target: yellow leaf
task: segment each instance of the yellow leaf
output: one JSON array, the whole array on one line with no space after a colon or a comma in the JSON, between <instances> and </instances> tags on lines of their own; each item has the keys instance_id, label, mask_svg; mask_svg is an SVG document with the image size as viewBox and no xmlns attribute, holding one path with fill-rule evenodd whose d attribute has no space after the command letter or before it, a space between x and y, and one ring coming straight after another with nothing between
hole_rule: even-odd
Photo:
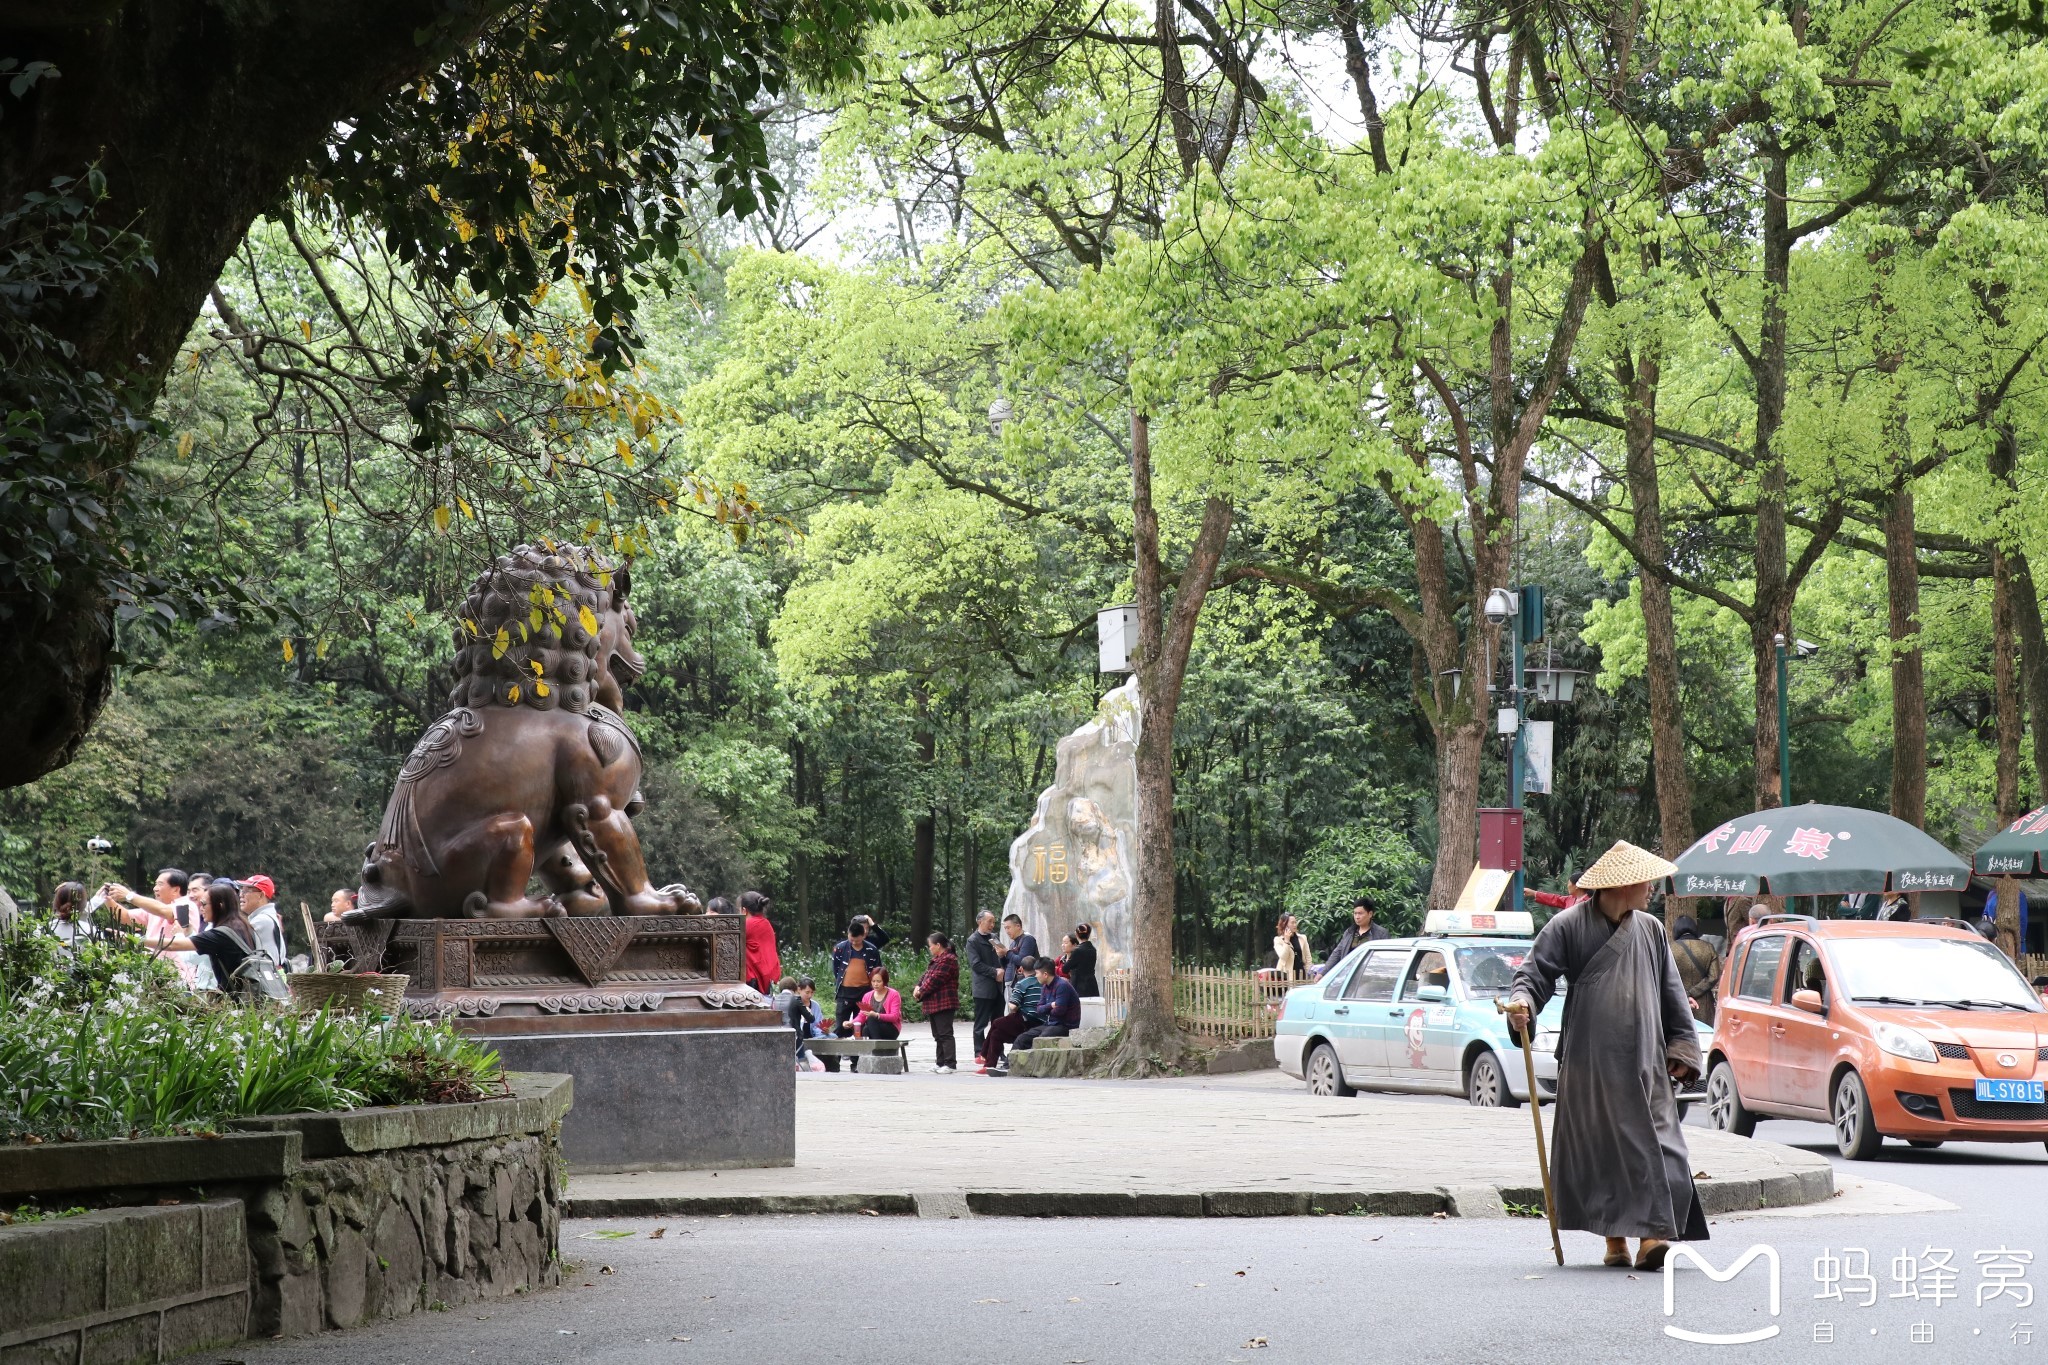
<instances>
[{"instance_id":1,"label":"yellow leaf","mask_svg":"<svg viewBox=\"0 0 2048 1365\"><path fill-rule=\"evenodd\" d=\"M535 685L535 695L543 698L549 695L550 690L545 682L537 682Z\"/></svg>"},{"instance_id":2,"label":"yellow leaf","mask_svg":"<svg viewBox=\"0 0 2048 1365\"><path fill-rule=\"evenodd\" d=\"M631 456L631 450L629 444L624 437L617 437L615 443L616 452L621 459L630 462Z\"/></svg>"},{"instance_id":3,"label":"yellow leaf","mask_svg":"<svg viewBox=\"0 0 2048 1365\"><path fill-rule=\"evenodd\" d=\"M309 318L300 318L300 326L304 339L308 341L312 340L312 329Z\"/></svg>"},{"instance_id":4,"label":"yellow leaf","mask_svg":"<svg viewBox=\"0 0 2048 1365\"><path fill-rule=\"evenodd\" d=\"M331 638L323 636L316 640L316 658L324 660L327 656L331 643Z\"/></svg>"},{"instance_id":5,"label":"yellow leaf","mask_svg":"<svg viewBox=\"0 0 2048 1365\"><path fill-rule=\"evenodd\" d=\"M471 637L476 637L479 633L479 629L477 624L473 619L467 618L462 618L461 623L465 628ZM410 611L408 613L408 620L412 619Z\"/></svg>"},{"instance_id":6,"label":"yellow leaf","mask_svg":"<svg viewBox=\"0 0 2048 1365\"><path fill-rule=\"evenodd\" d=\"M514 684L509 687L508 692L508 701L512 703L517 703L521 697L521 690L518 685Z\"/></svg>"},{"instance_id":7,"label":"yellow leaf","mask_svg":"<svg viewBox=\"0 0 2048 1365\"><path fill-rule=\"evenodd\" d=\"M444 533L448 530L451 519L451 514L449 509L444 505L435 507L433 514L433 518L437 531Z\"/></svg>"},{"instance_id":8,"label":"yellow leaf","mask_svg":"<svg viewBox=\"0 0 2048 1365\"><path fill-rule=\"evenodd\" d=\"M283 638L282 643L282 649L283 657L286 662L292 662L295 658L295 648L291 638Z\"/></svg>"},{"instance_id":9,"label":"yellow leaf","mask_svg":"<svg viewBox=\"0 0 2048 1365\"><path fill-rule=\"evenodd\" d=\"M177 443L177 453L182 458L190 456L195 444L195 433L186 430L179 435Z\"/></svg>"},{"instance_id":10,"label":"yellow leaf","mask_svg":"<svg viewBox=\"0 0 2048 1365\"><path fill-rule=\"evenodd\" d=\"M578 614L578 621L590 635L595 636L599 634L599 621L588 605L579 607Z\"/></svg>"},{"instance_id":11,"label":"yellow leaf","mask_svg":"<svg viewBox=\"0 0 2048 1365\"><path fill-rule=\"evenodd\" d=\"M541 662L537 660L530 660L529 664L534 673L537 677L543 675L543 666Z\"/></svg>"},{"instance_id":12,"label":"yellow leaf","mask_svg":"<svg viewBox=\"0 0 2048 1365\"><path fill-rule=\"evenodd\" d=\"M510 642L508 631L502 626L496 633L493 645L492 654L494 659L502 658L508 649Z\"/></svg>"},{"instance_id":13,"label":"yellow leaf","mask_svg":"<svg viewBox=\"0 0 2048 1365\"><path fill-rule=\"evenodd\" d=\"M458 497L457 502L463 515L469 519L474 519L474 514L470 505L463 499Z\"/></svg>"},{"instance_id":14,"label":"yellow leaf","mask_svg":"<svg viewBox=\"0 0 2048 1365\"><path fill-rule=\"evenodd\" d=\"M532 629L537 630L541 628L542 622L542 613L539 606L530 608L529 619Z\"/></svg>"}]
</instances>

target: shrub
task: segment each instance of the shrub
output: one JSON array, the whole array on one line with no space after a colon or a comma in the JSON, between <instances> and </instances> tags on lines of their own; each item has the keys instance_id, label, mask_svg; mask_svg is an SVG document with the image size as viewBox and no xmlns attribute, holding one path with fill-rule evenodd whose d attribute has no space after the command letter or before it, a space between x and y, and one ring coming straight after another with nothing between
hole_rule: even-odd
<instances>
[{"instance_id":1,"label":"shrub","mask_svg":"<svg viewBox=\"0 0 2048 1365\"><path fill-rule=\"evenodd\" d=\"M1326 945L1341 933L1357 895L1371 896L1379 908L1376 922L1396 936L1419 931L1429 863L1397 828L1368 821L1328 828L1318 838L1288 884L1283 902L1287 911L1299 920L1312 943Z\"/></svg>"}]
</instances>

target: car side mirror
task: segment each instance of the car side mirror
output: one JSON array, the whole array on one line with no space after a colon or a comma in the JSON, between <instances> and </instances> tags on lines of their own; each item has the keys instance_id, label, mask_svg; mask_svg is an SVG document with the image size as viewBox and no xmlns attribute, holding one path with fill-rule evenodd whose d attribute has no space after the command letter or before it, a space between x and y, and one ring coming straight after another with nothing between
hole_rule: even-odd
<instances>
[{"instance_id":1,"label":"car side mirror","mask_svg":"<svg viewBox=\"0 0 2048 1365\"><path fill-rule=\"evenodd\" d=\"M1820 992L1809 989L1795 990L1791 998L1791 1004L1795 1009L1819 1016L1825 1016L1827 1009Z\"/></svg>"},{"instance_id":2,"label":"car side mirror","mask_svg":"<svg viewBox=\"0 0 2048 1365\"><path fill-rule=\"evenodd\" d=\"M1424 985L1418 988L1417 995L1417 1000L1427 1003L1440 1003L1448 999L1448 993L1444 987Z\"/></svg>"}]
</instances>

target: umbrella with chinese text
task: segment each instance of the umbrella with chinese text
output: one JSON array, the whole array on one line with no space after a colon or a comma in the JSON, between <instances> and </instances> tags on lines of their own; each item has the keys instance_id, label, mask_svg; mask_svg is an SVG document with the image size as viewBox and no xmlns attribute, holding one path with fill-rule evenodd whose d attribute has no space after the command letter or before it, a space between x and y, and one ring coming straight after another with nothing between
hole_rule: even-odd
<instances>
[{"instance_id":1,"label":"umbrella with chinese text","mask_svg":"<svg viewBox=\"0 0 2048 1365\"><path fill-rule=\"evenodd\" d=\"M1857 808L1811 803L1756 812L1719 824L1679 857L1669 886L1678 896L1815 895L1894 891L1903 892L1960 891L1971 876L1970 866L1923 831L1889 815Z\"/></svg>"},{"instance_id":2,"label":"umbrella with chinese text","mask_svg":"<svg viewBox=\"0 0 2048 1365\"><path fill-rule=\"evenodd\" d=\"M2043 871L2043 858L2048 855L2048 806L2028 812L1981 845L1974 856L1974 866L1978 872L1989 876L2034 877Z\"/></svg>"}]
</instances>

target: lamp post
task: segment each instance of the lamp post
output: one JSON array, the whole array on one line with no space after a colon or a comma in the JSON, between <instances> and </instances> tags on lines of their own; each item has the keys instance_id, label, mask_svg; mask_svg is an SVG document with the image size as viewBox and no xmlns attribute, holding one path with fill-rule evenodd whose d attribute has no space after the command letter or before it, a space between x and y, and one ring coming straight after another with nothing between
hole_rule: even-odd
<instances>
[{"instance_id":1,"label":"lamp post","mask_svg":"<svg viewBox=\"0 0 2048 1365\"><path fill-rule=\"evenodd\" d=\"M1522 730L1523 625L1525 596L1529 590L1512 591L1495 587L1488 593L1483 612L1490 623L1508 629L1511 650L1509 682L1506 691L1507 705L1497 713L1497 732L1509 741L1509 803L1511 809L1522 809L1524 802L1525 742ZM1524 909L1524 880L1522 871L1517 867L1510 885L1510 908L1518 913ZM1539 622L1541 615L1541 589L1534 590Z\"/></svg>"}]
</instances>

